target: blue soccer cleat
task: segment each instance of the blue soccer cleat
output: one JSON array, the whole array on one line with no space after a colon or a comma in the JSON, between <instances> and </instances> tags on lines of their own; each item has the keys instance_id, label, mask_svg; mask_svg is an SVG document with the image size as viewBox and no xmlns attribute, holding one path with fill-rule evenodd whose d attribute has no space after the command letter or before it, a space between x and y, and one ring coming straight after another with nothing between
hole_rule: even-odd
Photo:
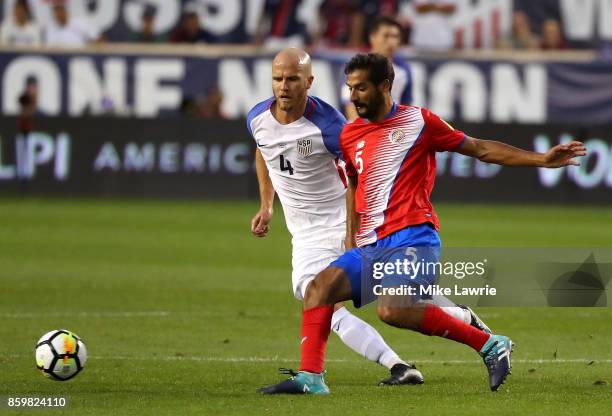
<instances>
[{"instance_id":1,"label":"blue soccer cleat","mask_svg":"<svg viewBox=\"0 0 612 416\"><path fill-rule=\"evenodd\" d=\"M480 354L483 358L484 362L487 367L489 375L489 383L492 391L497 391L499 387L503 384L506 378L510 374L511 366L511 357L510 357L513 347L512 341L508 337L500 335L491 335L489 339L485 344L480 351Z\"/></svg>"},{"instance_id":2,"label":"blue soccer cleat","mask_svg":"<svg viewBox=\"0 0 612 416\"><path fill-rule=\"evenodd\" d=\"M281 373L292 375L289 379L274 385L260 388L256 391L263 394L312 394L329 395L329 389L325 383L324 378L324 372L319 374L302 371L297 372L297 373L290 369L286 369L280 368Z\"/></svg>"}]
</instances>

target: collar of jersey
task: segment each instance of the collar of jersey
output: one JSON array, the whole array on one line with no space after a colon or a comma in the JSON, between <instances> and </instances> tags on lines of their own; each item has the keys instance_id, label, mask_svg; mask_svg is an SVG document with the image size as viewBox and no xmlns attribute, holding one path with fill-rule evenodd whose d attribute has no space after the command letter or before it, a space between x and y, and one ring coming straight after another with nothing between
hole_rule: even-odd
<instances>
[{"instance_id":1,"label":"collar of jersey","mask_svg":"<svg viewBox=\"0 0 612 416\"><path fill-rule=\"evenodd\" d=\"M392 107L390 111L385 117L383 120L386 120L392 117L397 113L397 109L398 107L396 103L394 101ZM371 123L369 119L362 119L367 123Z\"/></svg>"},{"instance_id":2,"label":"collar of jersey","mask_svg":"<svg viewBox=\"0 0 612 416\"><path fill-rule=\"evenodd\" d=\"M316 105L314 101L311 97L307 95L307 102L305 110L301 117L292 122L288 124L281 124L271 112L271 107L276 101L275 97L272 97L268 105L267 109L270 113L274 121L281 126L285 126L290 125L297 122L303 118L310 120L314 111Z\"/></svg>"}]
</instances>

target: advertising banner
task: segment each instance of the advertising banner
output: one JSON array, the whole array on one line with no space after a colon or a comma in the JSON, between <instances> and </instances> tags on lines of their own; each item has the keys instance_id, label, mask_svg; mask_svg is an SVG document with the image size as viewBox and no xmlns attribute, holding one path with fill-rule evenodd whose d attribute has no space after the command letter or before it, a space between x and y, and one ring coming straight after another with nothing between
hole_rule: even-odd
<instances>
[{"instance_id":1,"label":"advertising banner","mask_svg":"<svg viewBox=\"0 0 612 416\"><path fill-rule=\"evenodd\" d=\"M16 119L6 118L0 121L0 193L127 196L132 197L148 196L162 198L185 197L210 198L249 198L258 196L254 165L254 145L243 120L227 121L208 121L181 119L144 120L117 118L51 118L38 120L34 132L25 135L17 133ZM612 126L590 127L484 124L458 123L454 126L477 138L500 140L525 149L543 152L555 145L573 140L583 140L588 150L588 155L580 160L581 166L557 169L504 167L484 163L457 153L438 153L437 158L437 175L433 201L490 202L528 202L574 204L612 204Z\"/></svg>"},{"instance_id":2,"label":"advertising banner","mask_svg":"<svg viewBox=\"0 0 612 416\"><path fill-rule=\"evenodd\" d=\"M15 120L3 119L0 125L0 192L35 194L86 195L169 198L174 197L245 198L257 195L256 179L253 170L254 144L245 137L247 133L244 123L233 121L212 121L205 123L188 120L162 120L154 121L123 119L86 118L78 119L55 118L40 120L35 131L26 135L17 133L14 127Z\"/></svg>"},{"instance_id":3,"label":"advertising banner","mask_svg":"<svg viewBox=\"0 0 612 416\"><path fill-rule=\"evenodd\" d=\"M19 111L18 100L28 81L35 80L38 85L38 111L49 116L115 115L138 118L177 117L184 101L203 99L213 93L222 96L220 109L225 118L243 118L253 106L271 95L271 55L210 57L189 55L99 54L86 55L66 53L20 54L13 52L0 52L0 110L5 115L16 115ZM573 62L553 61L528 62L486 59L471 59L451 60L439 58L410 58L409 62L412 70L414 104L426 107L448 120L472 122L514 123L527 124L568 123L604 124L612 121L612 61ZM314 82L309 94L319 97L341 109L340 92L344 81L343 66L351 54L316 54L313 63Z\"/></svg>"},{"instance_id":4,"label":"advertising banner","mask_svg":"<svg viewBox=\"0 0 612 416\"><path fill-rule=\"evenodd\" d=\"M524 149L540 152L544 152L553 146L576 140L583 141L587 148L588 155L578 160L582 165L556 169L517 167L503 167L498 165L486 164L458 153L437 153L437 177L434 192L434 200L495 202L530 201L543 203L584 204L608 204L612 202L612 134L609 126L593 127L589 128L559 125L551 126L532 126L456 123L454 127L461 129L471 136L484 139L499 140Z\"/></svg>"}]
</instances>

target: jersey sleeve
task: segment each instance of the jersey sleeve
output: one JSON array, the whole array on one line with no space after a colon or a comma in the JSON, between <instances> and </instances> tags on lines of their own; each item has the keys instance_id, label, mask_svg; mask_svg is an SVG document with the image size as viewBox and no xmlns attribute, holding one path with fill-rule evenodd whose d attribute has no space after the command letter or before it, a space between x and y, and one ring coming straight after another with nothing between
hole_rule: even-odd
<instances>
[{"instance_id":1,"label":"jersey sleeve","mask_svg":"<svg viewBox=\"0 0 612 416\"><path fill-rule=\"evenodd\" d=\"M251 119L247 118L246 121L246 126L250 136L253 138L253 132L251 126Z\"/></svg>"},{"instance_id":2,"label":"jersey sleeve","mask_svg":"<svg viewBox=\"0 0 612 416\"><path fill-rule=\"evenodd\" d=\"M438 152L450 151L454 151L458 149L466 138L466 134L464 132L455 129L435 114L426 109L422 109L426 129L430 138L430 143L433 149Z\"/></svg>"},{"instance_id":3,"label":"jersey sleeve","mask_svg":"<svg viewBox=\"0 0 612 416\"><path fill-rule=\"evenodd\" d=\"M345 161L345 170L348 177L353 177L357 176L357 172L352 162L352 160L347 147L342 144L346 142L343 139L343 134L341 131L339 138L341 154L341 158Z\"/></svg>"},{"instance_id":4,"label":"jersey sleeve","mask_svg":"<svg viewBox=\"0 0 612 416\"><path fill-rule=\"evenodd\" d=\"M333 155L339 158L343 158L340 149L340 134L346 122L345 118L338 110L321 100L315 97L309 97L306 112L306 117L316 125L320 129L326 149Z\"/></svg>"},{"instance_id":5,"label":"jersey sleeve","mask_svg":"<svg viewBox=\"0 0 612 416\"><path fill-rule=\"evenodd\" d=\"M329 123L327 127L323 132L324 143L329 152L338 157L342 159L343 158L342 153L340 150L340 135L343 127L346 122L346 120L343 115L334 109L336 111L331 118Z\"/></svg>"},{"instance_id":6,"label":"jersey sleeve","mask_svg":"<svg viewBox=\"0 0 612 416\"><path fill-rule=\"evenodd\" d=\"M253 131L253 120L259 116L268 109L274 100L274 96L255 105L247 114L246 121L246 125L247 129L252 137L255 138Z\"/></svg>"}]
</instances>

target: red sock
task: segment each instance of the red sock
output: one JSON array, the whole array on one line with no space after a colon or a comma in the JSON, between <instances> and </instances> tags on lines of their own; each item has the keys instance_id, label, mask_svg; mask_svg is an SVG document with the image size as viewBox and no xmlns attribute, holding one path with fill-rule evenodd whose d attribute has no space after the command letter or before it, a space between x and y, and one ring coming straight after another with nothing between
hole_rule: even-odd
<instances>
[{"instance_id":1,"label":"red sock","mask_svg":"<svg viewBox=\"0 0 612 416\"><path fill-rule=\"evenodd\" d=\"M300 370L315 373L321 373L323 370L327 339L330 333L331 321L333 313L333 308L329 306L320 306L303 311L302 322L302 340L301 347L302 349Z\"/></svg>"},{"instance_id":2,"label":"red sock","mask_svg":"<svg viewBox=\"0 0 612 416\"><path fill-rule=\"evenodd\" d=\"M489 334L478 329L446 313L440 308L434 305L426 305L423 318L419 331L426 335L433 335L448 338L467 345L473 348L477 351L480 351L489 338Z\"/></svg>"}]
</instances>

